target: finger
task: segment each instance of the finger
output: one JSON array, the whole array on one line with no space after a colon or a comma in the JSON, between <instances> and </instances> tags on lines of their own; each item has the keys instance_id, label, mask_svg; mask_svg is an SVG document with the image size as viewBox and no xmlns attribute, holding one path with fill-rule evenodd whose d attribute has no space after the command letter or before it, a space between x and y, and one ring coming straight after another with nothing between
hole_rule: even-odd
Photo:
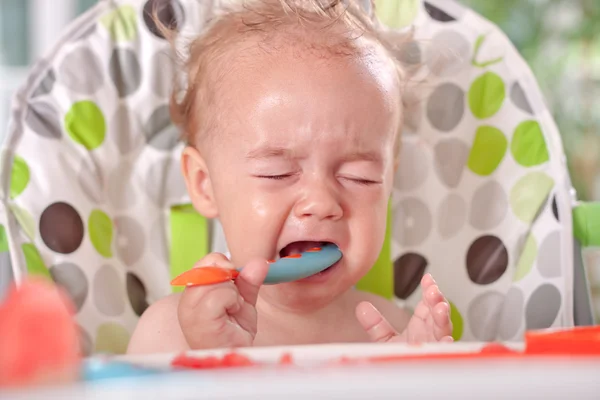
<instances>
[{"instance_id":1,"label":"finger","mask_svg":"<svg viewBox=\"0 0 600 400\"><path fill-rule=\"evenodd\" d=\"M426 273L421 280L420 284L422 288L423 292L424 291L429 287L432 285L437 284L430 273Z\"/></svg>"},{"instance_id":2,"label":"finger","mask_svg":"<svg viewBox=\"0 0 600 400\"><path fill-rule=\"evenodd\" d=\"M236 307L236 303L240 303L241 297L235 285L231 282L225 282L207 286L190 286L185 289L181 296L179 304L179 309L195 314L194 319L202 319L207 320L219 318L228 311L235 312Z\"/></svg>"},{"instance_id":3,"label":"finger","mask_svg":"<svg viewBox=\"0 0 600 400\"><path fill-rule=\"evenodd\" d=\"M223 253L211 253L207 255L194 264L194 268L210 267L215 266L231 269L235 269L235 266L233 264Z\"/></svg>"},{"instance_id":4,"label":"finger","mask_svg":"<svg viewBox=\"0 0 600 400\"><path fill-rule=\"evenodd\" d=\"M426 303L425 301L420 301L415 308L413 314L414 317L416 317L424 322L425 322L427 318L430 314L430 308Z\"/></svg>"},{"instance_id":5,"label":"finger","mask_svg":"<svg viewBox=\"0 0 600 400\"><path fill-rule=\"evenodd\" d=\"M439 342L450 343L454 342L454 340L452 336L443 336L439 341Z\"/></svg>"},{"instance_id":6,"label":"finger","mask_svg":"<svg viewBox=\"0 0 600 400\"><path fill-rule=\"evenodd\" d=\"M442 302L445 302L445 299L438 286L434 284L427 288L424 292L423 296L424 300L427 304L431 308Z\"/></svg>"},{"instance_id":7,"label":"finger","mask_svg":"<svg viewBox=\"0 0 600 400\"><path fill-rule=\"evenodd\" d=\"M375 342L387 342L399 335L396 331L377 309L369 302L361 302L356 309L356 316L360 324L366 331L371 340Z\"/></svg>"},{"instance_id":8,"label":"finger","mask_svg":"<svg viewBox=\"0 0 600 400\"><path fill-rule=\"evenodd\" d=\"M434 307L432 311L432 317L434 322L433 331L435 339L439 340L446 336L450 335L452 332L452 323L450 317L450 309L448 303L444 302L440 302Z\"/></svg>"},{"instance_id":9,"label":"finger","mask_svg":"<svg viewBox=\"0 0 600 400\"><path fill-rule=\"evenodd\" d=\"M265 259L256 259L249 262L242 270L235 283L241 295L245 301L253 306L256 305L259 291L268 273L269 265Z\"/></svg>"}]
</instances>

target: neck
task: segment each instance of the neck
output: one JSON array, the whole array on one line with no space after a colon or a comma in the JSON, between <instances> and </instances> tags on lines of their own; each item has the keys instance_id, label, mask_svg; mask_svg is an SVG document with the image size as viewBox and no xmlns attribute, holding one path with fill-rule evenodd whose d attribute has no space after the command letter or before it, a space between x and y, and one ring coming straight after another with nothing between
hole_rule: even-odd
<instances>
[{"instance_id":1,"label":"neck","mask_svg":"<svg viewBox=\"0 0 600 400\"><path fill-rule=\"evenodd\" d=\"M301 344L324 343L335 341L346 341L344 333L350 331L348 314L353 315L356 305L353 298L354 289L350 289L330 303L316 307L305 307L300 309L288 307L277 302L269 301L268 297L259 296L256 307L259 317L259 331L262 337L267 336L271 338L271 344L275 344L272 340L275 336L277 344Z\"/></svg>"}]
</instances>

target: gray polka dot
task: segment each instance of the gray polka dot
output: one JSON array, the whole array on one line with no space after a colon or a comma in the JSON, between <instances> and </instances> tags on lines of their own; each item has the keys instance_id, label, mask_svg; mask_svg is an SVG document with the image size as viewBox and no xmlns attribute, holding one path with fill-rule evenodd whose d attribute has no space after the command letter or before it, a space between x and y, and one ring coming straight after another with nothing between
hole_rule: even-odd
<instances>
[{"instance_id":1,"label":"gray polka dot","mask_svg":"<svg viewBox=\"0 0 600 400\"><path fill-rule=\"evenodd\" d=\"M58 69L58 79L69 89L82 94L93 94L104 84L104 78L102 70L102 63L98 57L87 47L82 46L75 49L64 58Z\"/></svg>"},{"instance_id":2,"label":"gray polka dot","mask_svg":"<svg viewBox=\"0 0 600 400\"><path fill-rule=\"evenodd\" d=\"M107 193L110 204L117 209L122 209L131 207L136 203L137 197L134 182L135 182L134 167L129 161L123 161L114 169L108 177L107 188Z\"/></svg>"},{"instance_id":3,"label":"gray polka dot","mask_svg":"<svg viewBox=\"0 0 600 400\"><path fill-rule=\"evenodd\" d=\"M67 262L65 263L57 264L50 268L50 273L52 278L56 284L67 292L75 307L78 313L80 311L88 295L88 284L86 276L78 266L72 263Z\"/></svg>"},{"instance_id":4,"label":"gray polka dot","mask_svg":"<svg viewBox=\"0 0 600 400\"><path fill-rule=\"evenodd\" d=\"M94 302L99 312L108 316L119 316L125 311L125 296L122 278L118 272L111 265L104 265L96 271L93 281L93 288Z\"/></svg>"},{"instance_id":5,"label":"gray polka dot","mask_svg":"<svg viewBox=\"0 0 600 400\"><path fill-rule=\"evenodd\" d=\"M89 334L80 326L78 326L79 340L80 350L82 358L83 357L87 357L91 355L92 355L92 351L93 345L92 340Z\"/></svg>"},{"instance_id":6,"label":"gray polka dot","mask_svg":"<svg viewBox=\"0 0 600 400\"><path fill-rule=\"evenodd\" d=\"M510 93L510 97L514 104L520 109L530 114L533 114L533 111L524 91L519 82L516 82L512 85Z\"/></svg>"},{"instance_id":7,"label":"gray polka dot","mask_svg":"<svg viewBox=\"0 0 600 400\"><path fill-rule=\"evenodd\" d=\"M469 217L470 224L475 228L481 230L489 230L494 228L500 224L504 219L508 211L508 199L506 194L502 187L497 181L492 180L485 183L476 190L473 196Z\"/></svg>"},{"instance_id":8,"label":"gray polka dot","mask_svg":"<svg viewBox=\"0 0 600 400\"><path fill-rule=\"evenodd\" d=\"M166 221L161 217L156 221L154 222L149 233L149 247L153 254L157 257L159 261L168 266L168 258L166 225Z\"/></svg>"},{"instance_id":9,"label":"gray polka dot","mask_svg":"<svg viewBox=\"0 0 600 400\"><path fill-rule=\"evenodd\" d=\"M110 137L115 143L120 153L124 155L141 148L145 145L145 138L140 127L140 125L136 115L132 109L125 104L121 104L116 110L113 116L110 127Z\"/></svg>"},{"instance_id":10,"label":"gray polka dot","mask_svg":"<svg viewBox=\"0 0 600 400\"><path fill-rule=\"evenodd\" d=\"M409 66L421 64L421 50L417 42L413 41L409 41L401 46L396 56L400 61L402 63Z\"/></svg>"},{"instance_id":11,"label":"gray polka dot","mask_svg":"<svg viewBox=\"0 0 600 400\"><path fill-rule=\"evenodd\" d=\"M404 128L410 132L414 133L418 132L420 128L423 115L423 100L418 97L415 93L408 91L403 97L403 108Z\"/></svg>"},{"instance_id":12,"label":"gray polka dot","mask_svg":"<svg viewBox=\"0 0 600 400\"><path fill-rule=\"evenodd\" d=\"M151 66L151 88L156 95L162 99L166 99L170 96L176 71L172 55L164 52L158 52L153 57L150 64Z\"/></svg>"},{"instance_id":13,"label":"gray polka dot","mask_svg":"<svg viewBox=\"0 0 600 400\"><path fill-rule=\"evenodd\" d=\"M430 44L427 48L426 55L426 63L430 71L435 75L445 77L455 75L468 66L471 58L471 47L469 43L459 32L450 30L440 31L432 40Z\"/></svg>"},{"instance_id":14,"label":"gray polka dot","mask_svg":"<svg viewBox=\"0 0 600 400\"><path fill-rule=\"evenodd\" d=\"M453 237L461 230L465 223L467 212L467 205L463 198L456 194L450 192L442 201L439 207L437 217L437 225L440 236L445 239Z\"/></svg>"},{"instance_id":15,"label":"gray polka dot","mask_svg":"<svg viewBox=\"0 0 600 400\"><path fill-rule=\"evenodd\" d=\"M405 142L402 147L402 148L399 160L399 166L395 176L395 186L397 189L406 191L415 189L425 182L429 169L429 161L424 146L414 142Z\"/></svg>"},{"instance_id":16,"label":"gray polka dot","mask_svg":"<svg viewBox=\"0 0 600 400\"><path fill-rule=\"evenodd\" d=\"M457 139L449 139L438 142L434 149L434 161L436 173L441 181L449 188L454 188L458 185L467 162L470 150L466 144Z\"/></svg>"},{"instance_id":17,"label":"gray polka dot","mask_svg":"<svg viewBox=\"0 0 600 400\"><path fill-rule=\"evenodd\" d=\"M109 64L109 72L112 80L117 90L119 97L126 97L132 94L139 88L141 81L141 74L142 74L139 62L135 53L129 49L123 49L117 48L112 53Z\"/></svg>"},{"instance_id":18,"label":"gray polka dot","mask_svg":"<svg viewBox=\"0 0 600 400\"><path fill-rule=\"evenodd\" d=\"M95 163L95 159L91 158L87 159L83 159L79 168L78 182L82 190L91 201L98 203L104 202L105 197L104 184L104 180L101 167Z\"/></svg>"},{"instance_id":19,"label":"gray polka dot","mask_svg":"<svg viewBox=\"0 0 600 400\"><path fill-rule=\"evenodd\" d=\"M476 339L484 342L493 341L497 339L499 324L505 298L501 293L493 291L489 291L481 294L472 300L468 309L467 313L470 329Z\"/></svg>"},{"instance_id":20,"label":"gray polka dot","mask_svg":"<svg viewBox=\"0 0 600 400\"><path fill-rule=\"evenodd\" d=\"M43 101L34 101L29 104L26 113L25 122L29 129L30 129L37 134L45 138L58 139L62 137L62 133L61 122L60 124L58 113L54 107L48 103Z\"/></svg>"},{"instance_id":21,"label":"gray polka dot","mask_svg":"<svg viewBox=\"0 0 600 400\"><path fill-rule=\"evenodd\" d=\"M559 313L561 302L561 295L558 289L554 286L550 284L543 284L534 291L528 300L525 312L526 318L526 330L545 329L551 327Z\"/></svg>"},{"instance_id":22,"label":"gray polka dot","mask_svg":"<svg viewBox=\"0 0 600 400\"><path fill-rule=\"evenodd\" d=\"M464 91L453 83L446 83L437 87L430 96L427 103L427 116L432 126L440 131L447 132L455 128L460 122L463 117L465 106Z\"/></svg>"},{"instance_id":23,"label":"gray polka dot","mask_svg":"<svg viewBox=\"0 0 600 400\"><path fill-rule=\"evenodd\" d=\"M175 202L181 201L186 194L186 189L185 184L178 160L171 158L166 158L159 161L150 168L147 172L144 187L149 197L157 206L162 207L167 204Z\"/></svg>"},{"instance_id":24,"label":"gray polka dot","mask_svg":"<svg viewBox=\"0 0 600 400\"><path fill-rule=\"evenodd\" d=\"M416 246L423 242L428 236L432 228L432 216L426 205L421 201L415 198L406 198L397 205L394 211L394 237L399 239L400 246Z\"/></svg>"},{"instance_id":25,"label":"gray polka dot","mask_svg":"<svg viewBox=\"0 0 600 400\"><path fill-rule=\"evenodd\" d=\"M170 150L174 148L179 141L180 135L178 129L172 124L169 113L169 109L167 105L163 105L154 110L154 111L144 126L144 130L147 142L153 147L159 150Z\"/></svg>"},{"instance_id":26,"label":"gray polka dot","mask_svg":"<svg viewBox=\"0 0 600 400\"><path fill-rule=\"evenodd\" d=\"M541 275L546 278L554 278L562 276L561 265L561 246L560 231L554 231L547 236L542 243L538 252L537 267Z\"/></svg>"},{"instance_id":27,"label":"gray polka dot","mask_svg":"<svg viewBox=\"0 0 600 400\"><path fill-rule=\"evenodd\" d=\"M127 273L127 291L129 300L132 307L137 316L141 316L148 307L149 306L148 302L146 298L147 294L146 289L142 281L136 275L131 273Z\"/></svg>"},{"instance_id":28,"label":"gray polka dot","mask_svg":"<svg viewBox=\"0 0 600 400\"><path fill-rule=\"evenodd\" d=\"M44 77L35 90L31 96L33 98L47 94L51 92L55 83L56 79L55 73L53 69L49 69Z\"/></svg>"},{"instance_id":29,"label":"gray polka dot","mask_svg":"<svg viewBox=\"0 0 600 400\"><path fill-rule=\"evenodd\" d=\"M125 216L120 216L115 218L114 222L116 230L116 251L117 255L126 266L131 266L138 261L143 253L145 244L145 239L142 226L132 218Z\"/></svg>"},{"instance_id":30,"label":"gray polka dot","mask_svg":"<svg viewBox=\"0 0 600 400\"><path fill-rule=\"evenodd\" d=\"M501 340L515 340L515 337L523 324L524 304L524 299L522 291L519 288L513 287L507 293L502 309L499 326L499 335Z\"/></svg>"}]
</instances>

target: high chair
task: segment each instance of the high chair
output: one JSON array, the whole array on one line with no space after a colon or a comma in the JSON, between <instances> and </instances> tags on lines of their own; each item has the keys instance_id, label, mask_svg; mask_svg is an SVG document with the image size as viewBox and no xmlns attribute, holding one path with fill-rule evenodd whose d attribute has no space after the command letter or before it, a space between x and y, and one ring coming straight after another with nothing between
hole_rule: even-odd
<instances>
[{"instance_id":1,"label":"high chair","mask_svg":"<svg viewBox=\"0 0 600 400\"><path fill-rule=\"evenodd\" d=\"M448 0L408 1L380 0L374 10L367 0L364 6L394 30L414 25L414 38L397 55L407 69L418 69L414 79L424 79L418 90L407 91L402 153L390 207L387 239L376 264L358 286L413 308L420 297L418 282L425 272L431 272L450 302L455 339L468 341L521 340L526 330L594 323L589 286L595 290L595 310L600 311L600 204L579 204L571 187L560 136L531 71L500 29L459 3ZM3 146L1 170L0 268L10 268L17 283L31 274L49 277L66 289L75 304L84 353L123 353L137 321L148 305L171 292L170 279L190 267L209 251L228 252L219 223L202 218L189 204L178 161L183 145L169 118L168 99L174 67L168 45L148 15L154 4L159 4L161 20L178 28L184 36L197 32L220 4L220 0L103 0L71 24L52 51L32 68L29 79L14 98L7 138Z\"/></svg>"}]
</instances>

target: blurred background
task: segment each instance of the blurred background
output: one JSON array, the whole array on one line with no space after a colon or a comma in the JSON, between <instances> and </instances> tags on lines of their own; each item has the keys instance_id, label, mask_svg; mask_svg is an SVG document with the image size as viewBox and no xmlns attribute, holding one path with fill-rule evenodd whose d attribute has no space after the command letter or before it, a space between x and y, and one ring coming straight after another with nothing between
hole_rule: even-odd
<instances>
[{"instance_id":1,"label":"blurred background","mask_svg":"<svg viewBox=\"0 0 600 400\"><path fill-rule=\"evenodd\" d=\"M562 135L573 183L581 200L600 200L600 0L459 0L499 26L508 36L528 62L537 78ZM99 0L0 0L0 141L4 138L10 101L13 91L23 83L30 64L47 51L60 34L68 22L92 6Z\"/></svg>"}]
</instances>

